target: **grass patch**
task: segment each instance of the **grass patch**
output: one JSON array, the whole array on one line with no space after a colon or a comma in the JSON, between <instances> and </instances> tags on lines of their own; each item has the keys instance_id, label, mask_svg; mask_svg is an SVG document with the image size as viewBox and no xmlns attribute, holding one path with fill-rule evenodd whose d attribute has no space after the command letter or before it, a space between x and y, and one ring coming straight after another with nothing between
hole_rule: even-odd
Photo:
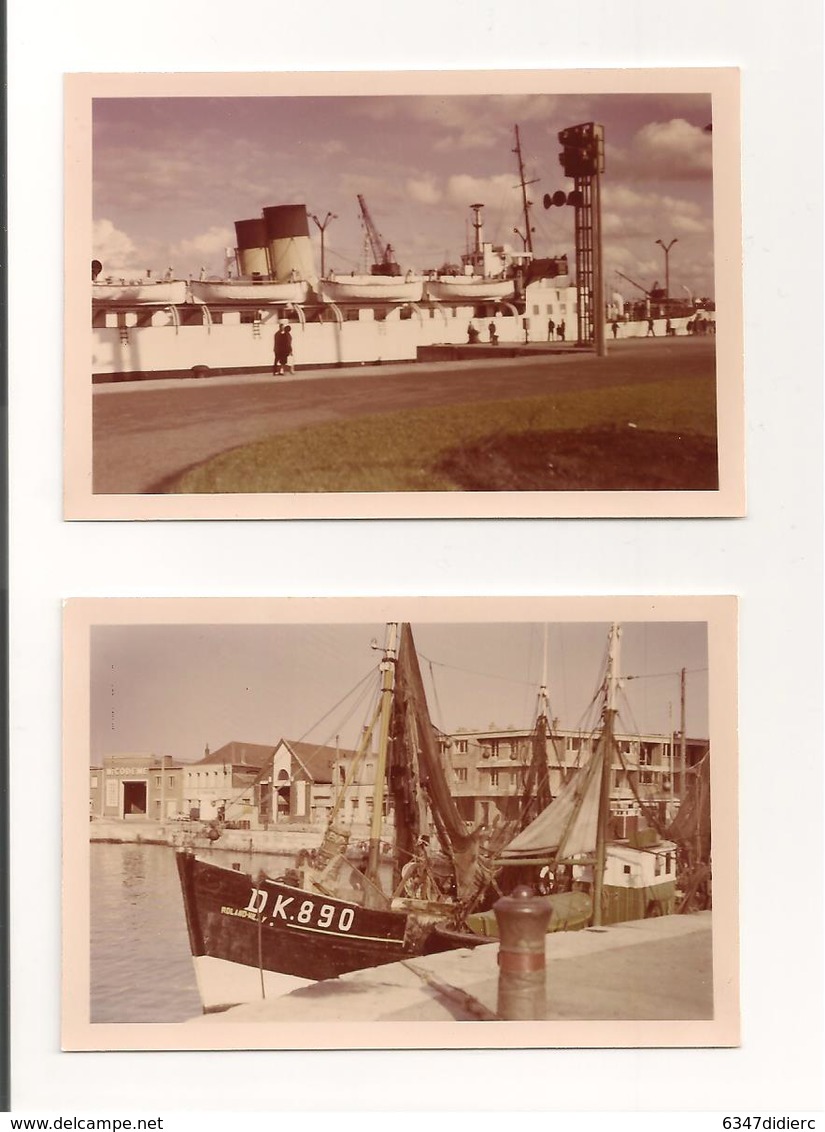
<instances>
[{"instance_id":1,"label":"grass patch","mask_svg":"<svg viewBox=\"0 0 825 1132\"><path fill-rule=\"evenodd\" d=\"M550 434L613 430L619 435L634 431L699 437L712 444L715 453L716 427L715 378L692 378L567 392L538 397L476 403L383 414L299 429L225 452L165 483L163 491L179 493L450 491L468 489L460 464L467 466L478 447L506 437L509 449L541 446L544 453ZM601 447L605 480L610 478L610 452ZM555 490L570 486L548 478L538 489ZM484 490L509 490L494 479ZM642 459L644 451L636 446L634 459ZM697 482L681 485L698 489L706 485ZM616 488L607 482L589 487Z\"/></svg>"}]
</instances>

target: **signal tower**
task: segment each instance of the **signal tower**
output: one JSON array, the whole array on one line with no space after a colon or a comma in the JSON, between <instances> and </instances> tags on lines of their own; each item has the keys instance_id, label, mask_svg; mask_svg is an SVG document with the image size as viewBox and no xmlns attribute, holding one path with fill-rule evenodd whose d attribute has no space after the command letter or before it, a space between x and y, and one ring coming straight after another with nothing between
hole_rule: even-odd
<instances>
[{"instance_id":1,"label":"signal tower","mask_svg":"<svg viewBox=\"0 0 825 1132\"><path fill-rule=\"evenodd\" d=\"M592 344L600 357L606 355L604 290L603 285L600 177L604 170L604 131L602 125L590 122L570 127L559 132L558 139L563 148L559 158L565 175L574 179L574 190L568 194L559 191L544 196L544 208L556 205L574 205L577 306L577 344L583 346Z\"/></svg>"}]
</instances>

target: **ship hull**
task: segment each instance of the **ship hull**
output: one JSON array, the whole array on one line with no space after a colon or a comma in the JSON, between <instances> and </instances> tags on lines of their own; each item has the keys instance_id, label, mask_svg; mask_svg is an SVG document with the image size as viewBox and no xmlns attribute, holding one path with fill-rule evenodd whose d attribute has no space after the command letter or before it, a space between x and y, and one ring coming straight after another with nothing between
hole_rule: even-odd
<instances>
[{"instance_id":1,"label":"ship hull","mask_svg":"<svg viewBox=\"0 0 825 1132\"><path fill-rule=\"evenodd\" d=\"M263 875L257 877L200 859L190 852L178 852L176 859L182 888L189 940L204 1010L209 1012L278 995L309 983L421 955L456 948L456 942L436 934L430 924L420 922L406 910L373 910L349 901L304 890Z\"/></svg>"}]
</instances>

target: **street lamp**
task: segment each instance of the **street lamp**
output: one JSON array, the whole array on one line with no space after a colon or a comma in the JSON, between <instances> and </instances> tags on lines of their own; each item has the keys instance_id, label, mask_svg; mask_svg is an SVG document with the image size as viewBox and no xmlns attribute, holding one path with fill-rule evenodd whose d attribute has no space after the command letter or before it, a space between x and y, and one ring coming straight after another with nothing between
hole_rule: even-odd
<instances>
[{"instance_id":1,"label":"street lamp","mask_svg":"<svg viewBox=\"0 0 825 1132\"><path fill-rule=\"evenodd\" d=\"M673 245L678 242L678 238L673 238L666 246L661 239L657 239L655 243L663 248L665 256L665 303L666 313L669 313L669 252Z\"/></svg>"},{"instance_id":2,"label":"street lamp","mask_svg":"<svg viewBox=\"0 0 825 1132\"><path fill-rule=\"evenodd\" d=\"M333 214L328 211L322 223L314 213L312 217L320 231L321 237L321 278L325 278L325 230L329 222L338 218L337 214Z\"/></svg>"}]
</instances>

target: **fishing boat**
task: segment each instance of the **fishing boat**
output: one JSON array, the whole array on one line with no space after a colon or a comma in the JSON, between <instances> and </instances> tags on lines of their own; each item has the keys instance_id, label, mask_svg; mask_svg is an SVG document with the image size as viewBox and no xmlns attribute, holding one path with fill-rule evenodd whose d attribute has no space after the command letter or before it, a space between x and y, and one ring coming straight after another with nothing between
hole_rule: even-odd
<instances>
[{"instance_id":1,"label":"fishing boat","mask_svg":"<svg viewBox=\"0 0 825 1132\"><path fill-rule=\"evenodd\" d=\"M351 971L484 942L484 938L466 931L466 918L490 890L490 851L479 829L468 830L452 797L429 714L411 628L388 625L379 700L347 775L353 779L378 732L378 750L367 860L362 870L346 857L350 834L334 807L320 849L302 854L294 867L279 875L253 874L205 860L186 848L176 853L191 951L204 1010L208 1012L280 994L297 987ZM381 878L384 803L394 811L393 880L386 891ZM431 837L438 846L435 856L429 852Z\"/></svg>"},{"instance_id":2,"label":"fishing boat","mask_svg":"<svg viewBox=\"0 0 825 1132\"><path fill-rule=\"evenodd\" d=\"M669 914L676 911L677 845L653 827L640 828L637 823L625 839L610 839L610 790L615 761L622 762L614 737L619 681L618 665L620 630L615 623L610 629L600 734L590 759L570 776L555 798L498 855L502 888L509 891L515 883L528 884L548 894L554 913L549 927L569 930ZM495 935L495 921L491 914L481 912L470 918L471 930Z\"/></svg>"}]
</instances>

